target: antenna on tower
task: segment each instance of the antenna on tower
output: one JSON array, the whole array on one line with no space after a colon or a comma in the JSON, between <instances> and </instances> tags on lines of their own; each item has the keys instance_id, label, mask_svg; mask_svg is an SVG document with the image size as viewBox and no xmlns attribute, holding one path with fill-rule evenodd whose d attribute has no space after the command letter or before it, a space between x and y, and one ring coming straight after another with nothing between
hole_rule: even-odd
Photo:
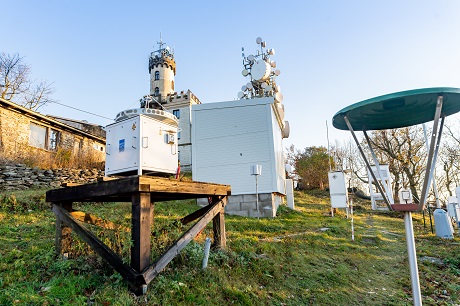
<instances>
[{"instance_id":1,"label":"antenna on tower","mask_svg":"<svg viewBox=\"0 0 460 306\"><path fill-rule=\"evenodd\" d=\"M163 43L162 38L162 34L160 31L160 41L156 43L159 45L159 50L162 50L163 49L163 45L165 45L165 43Z\"/></svg>"}]
</instances>

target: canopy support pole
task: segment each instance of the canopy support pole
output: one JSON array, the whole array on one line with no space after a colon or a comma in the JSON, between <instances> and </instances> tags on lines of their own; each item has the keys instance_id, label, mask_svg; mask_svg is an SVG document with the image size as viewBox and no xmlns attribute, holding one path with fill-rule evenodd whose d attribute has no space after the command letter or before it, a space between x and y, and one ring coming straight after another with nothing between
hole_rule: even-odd
<instances>
[{"instance_id":1,"label":"canopy support pole","mask_svg":"<svg viewBox=\"0 0 460 306\"><path fill-rule=\"evenodd\" d=\"M394 201L393 196L390 191L387 184L386 183L383 179L383 177L380 166L375 153L371 145L370 139L367 134L366 130L362 130L365 137L372 156L381 182L384 188L390 204L394 204ZM376 181L376 184L378 184L378 181Z\"/></svg>"},{"instance_id":2,"label":"canopy support pole","mask_svg":"<svg viewBox=\"0 0 460 306\"><path fill-rule=\"evenodd\" d=\"M410 269L411 283L412 289L413 305L416 306L422 305L421 292L420 288L419 275L417 263L416 251L412 220L411 212L407 210L404 214L404 220L406 236L406 240L408 255Z\"/></svg>"},{"instance_id":3,"label":"canopy support pole","mask_svg":"<svg viewBox=\"0 0 460 306\"><path fill-rule=\"evenodd\" d=\"M438 138L438 132L439 118L441 117L441 113L443 102L443 96L438 96L432 132L431 136L430 147L428 155L427 167L426 168L422 191L419 206L419 210L423 210L427 199L429 188L431 182L432 176L432 169L434 170L435 163L439 146L441 136L440 132ZM444 122L444 115L443 117L440 130L442 132L442 126ZM436 154L434 154L435 148L436 143ZM438 139L438 141L435 140Z\"/></svg>"},{"instance_id":4,"label":"canopy support pole","mask_svg":"<svg viewBox=\"0 0 460 306\"><path fill-rule=\"evenodd\" d=\"M437 157L438 151L440 144L440 138L442 134L442 130L444 123L445 116L443 116L441 122L440 129L438 137L438 142L436 148L434 160L435 159L436 161ZM437 208L441 208L441 204L439 200L438 192L437 188L436 179L433 179L433 188L436 200ZM427 152L429 150L429 146L427 134L426 130L426 126L424 123L423 126L424 136L425 140ZM435 170L432 164L432 168L431 175L434 176L435 174Z\"/></svg>"},{"instance_id":5,"label":"canopy support pole","mask_svg":"<svg viewBox=\"0 0 460 306\"><path fill-rule=\"evenodd\" d=\"M373 178L374 182L376 182L376 185L384 200L389 210L391 211L393 210L388 199L383 191L383 190L380 184L379 184L375 174L372 170L372 169L368 161L360 144L348 119L346 115L343 116L343 117L356 143L359 150L370 173Z\"/></svg>"}]
</instances>

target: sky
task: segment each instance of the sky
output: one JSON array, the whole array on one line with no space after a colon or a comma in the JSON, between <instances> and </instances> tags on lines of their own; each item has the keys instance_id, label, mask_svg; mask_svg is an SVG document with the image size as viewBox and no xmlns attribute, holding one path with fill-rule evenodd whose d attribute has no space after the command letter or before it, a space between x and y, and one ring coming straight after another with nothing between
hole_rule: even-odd
<instances>
[{"instance_id":1,"label":"sky","mask_svg":"<svg viewBox=\"0 0 460 306\"><path fill-rule=\"evenodd\" d=\"M149 92L148 58L151 52L157 50L161 32L162 40L173 49L177 66L175 81L175 91L190 90L204 103L234 100L241 88L248 80L241 75L242 67L241 47L247 55L257 52L256 38L260 36L275 53L273 58L281 72L277 80L284 98L286 120L290 122L291 134L283 143L286 148L293 144L298 149L314 146L324 146L351 139L350 133L332 128L332 117L341 109L359 101L394 92L427 87L460 87L460 1L454 0L318 1L173 1L48 1L0 0L2 20L0 51L11 54L18 53L31 68L33 80L51 82L55 90L52 97L60 103L108 118L114 118L119 111L138 106L139 99ZM50 104L39 109L41 113L82 120L105 126L114 121L56 104Z\"/></svg>"}]
</instances>

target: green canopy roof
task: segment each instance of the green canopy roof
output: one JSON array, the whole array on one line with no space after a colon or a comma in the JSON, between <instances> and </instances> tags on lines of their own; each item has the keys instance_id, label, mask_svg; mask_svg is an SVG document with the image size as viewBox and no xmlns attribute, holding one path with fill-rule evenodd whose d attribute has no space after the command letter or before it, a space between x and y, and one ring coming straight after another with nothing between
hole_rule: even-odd
<instances>
[{"instance_id":1,"label":"green canopy roof","mask_svg":"<svg viewBox=\"0 0 460 306\"><path fill-rule=\"evenodd\" d=\"M373 98L356 103L344 108L335 114L333 118L333 126L338 129L345 130L349 130L343 117L346 115L353 129L358 131L367 130L377 130L398 128L415 125L434 120L437 99L441 94L443 98L442 115L447 116L456 113L460 111L460 89L454 88L441 87L439 88L429 88L412 90L394 93Z\"/></svg>"}]
</instances>

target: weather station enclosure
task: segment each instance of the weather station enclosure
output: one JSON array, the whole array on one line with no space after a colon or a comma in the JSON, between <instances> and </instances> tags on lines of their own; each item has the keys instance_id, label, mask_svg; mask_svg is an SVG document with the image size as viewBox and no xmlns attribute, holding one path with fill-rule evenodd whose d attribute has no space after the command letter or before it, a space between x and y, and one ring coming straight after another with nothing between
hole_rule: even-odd
<instances>
[{"instance_id":1,"label":"weather station enclosure","mask_svg":"<svg viewBox=\"0 0 460 306\"><path fill-rule=\"evenodd\" d=\"M385 164L379 165L380 173L375 165L371 165L371 167L373 174L371 174L369 169L367 168L369 185L369 189L371 200L372 210L389 210L385 203L382 194L377 187L377 184L373 183L375 182L374 178L375 176L379 184L385 184L388 189L386 196L389 198L390 202L393 202L392 190L391 186L392 180L389 170L389 166Z\"/></svg>"},{"instance_id":2,"label":"weather station enclosure","mask_svg":"<svg viewBox=\"0 0 460 306\"><path fill-rule=\"evenodd\" d=\"M106 141L106 164L105 173L107 176L112 175L129 175L136 174L140 175L148 173L164 175L176 173L178 165L177 129L178 123L174 116L164 111L154 110L150 111L163 113L157 116L147 115L140 115L121 120L106 127L107 134Z\"/></svg>"},{"instance_id":3,"label":"weather station enclosure","mask_svg":"<svg viewBox=\"0 0 460 306\"><path fill-rule=\"evenodd\" d=\"M328 173L329 184L329 188L331 200L331 208L348 208L348 194L346 186L346 174L341 171L333 171Z\"/></svg>"}]
</instances>

